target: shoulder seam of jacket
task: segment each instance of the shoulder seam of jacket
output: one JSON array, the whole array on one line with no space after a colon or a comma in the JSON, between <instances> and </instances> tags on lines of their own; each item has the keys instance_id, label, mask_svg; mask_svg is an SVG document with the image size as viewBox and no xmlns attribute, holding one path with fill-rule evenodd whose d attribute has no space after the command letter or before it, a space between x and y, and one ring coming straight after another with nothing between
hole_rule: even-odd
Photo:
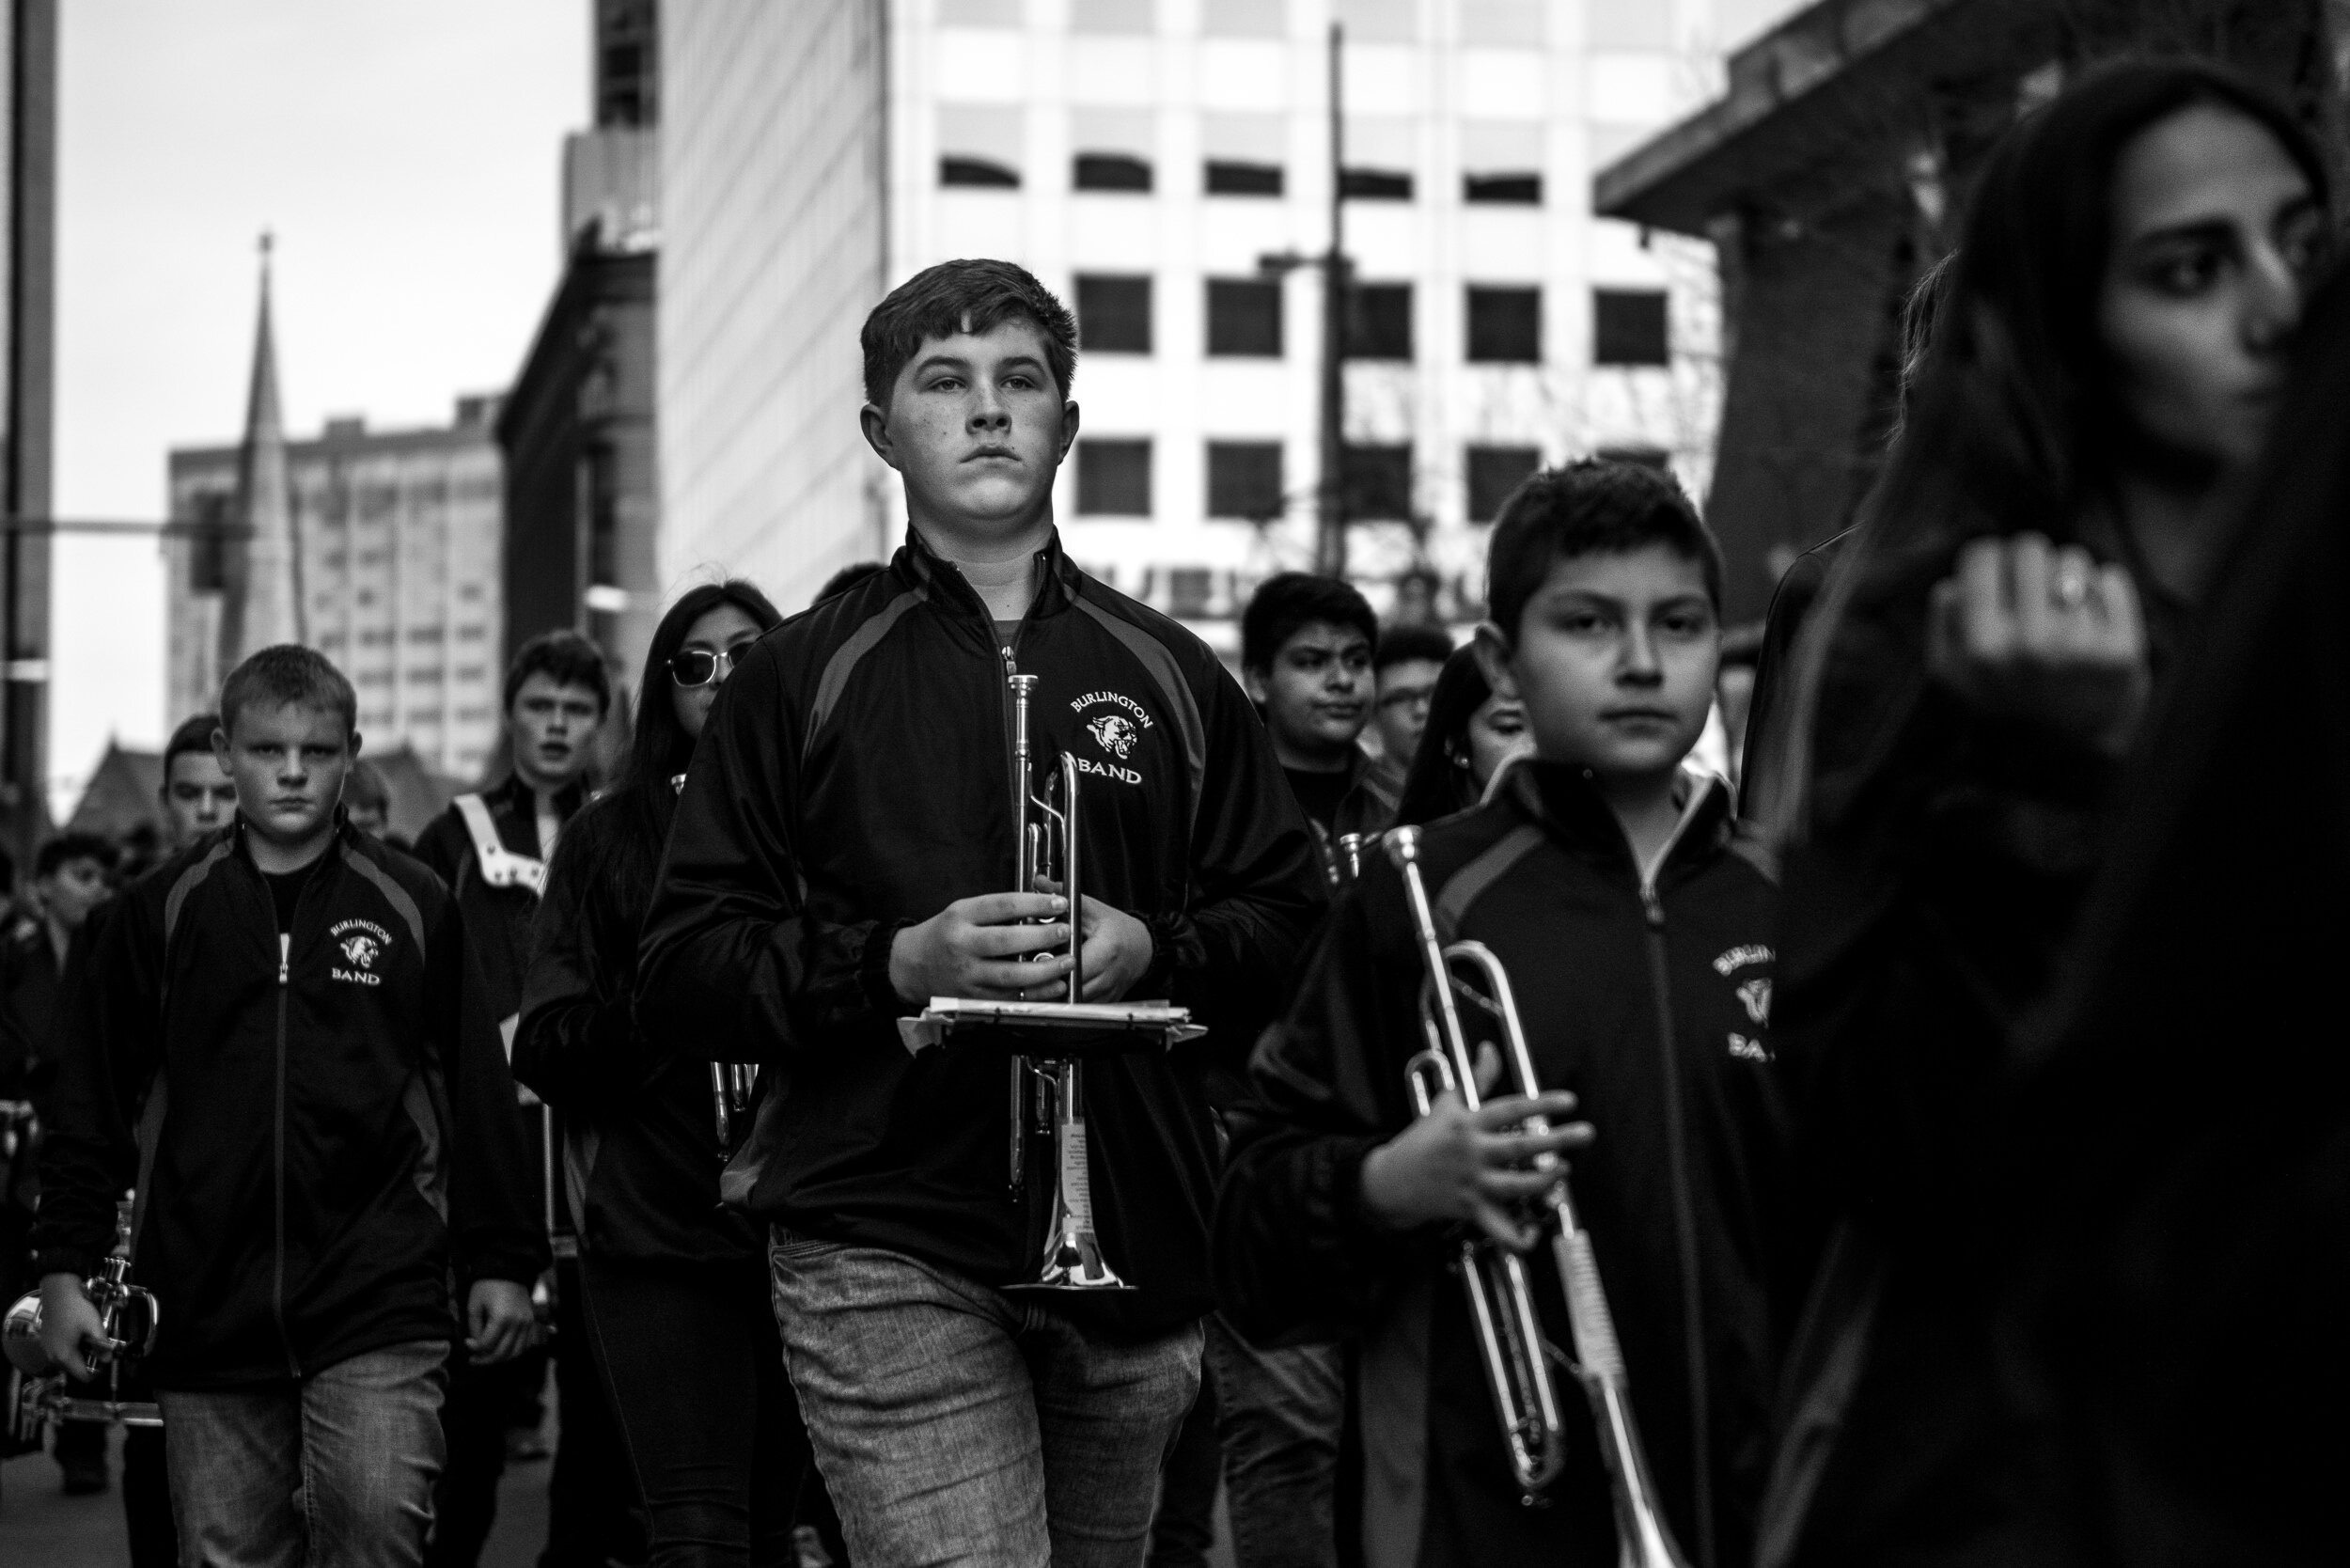
<instances>
[{"instance_id":1,"label":"shoulder seam of jacket","mask_svg":"<svg viewBox=\"0 0 2350 1568\"><path fill-rule=\"evenodd\" d=\"M166 953L180 913L187 900L209 876L217 864L230 853L232 839L225 838L200 859L191 866L175 881L164 900L163 939Z\"/></svg>"},{"instance_id":2,"label":"shoulder seam of jacket","mask_svg":"<svg viewBox=\"0 0 2350 1568\"><path fill-rule=\"evenodd\" d=\"M428 947L424 918L415 899L388 873L363 852L346 848L346 857L351 865L376 886L408 927L416 944L419 963L423 962Z\"/></svg>"},{"instance_id":3,"label":"shoulder seam of jacket","mask_svg":"<svg viewBox=\"0 0 2350 1568\"><path fill-rule=\"evenodd\" d=\"M1183 676L1173 651L1148 632L1114 615L1081 593L1073 595L1075 604L1111 634L1143 666L1175 712L1175 721L1183 738L1189 788L1187 836L1195 832L1204 789L1206 767L1206 740L1203 721L1196 697Z\"/></svg>"},{"instance_id":4,"label":"shoulder seam of jacket","mask_svg":"<svg viewBox=\"0 0 2350 1568\"><path fill-rule=\"evenodd\" d=\"M831 710L837 703L854 667L871 651L907 612L928 598L925 590L917 588L903 589L858 625L833 652L823 667L803 733L802 759L804 763Z\"/></svg>"},{"instance_id":5,"label":"shoulder seam of jacket","mask_svg":"<svg viewBox=\"0 0 2350 1568\"><path fill-rule=\"evenodd\" d=\"M1440 932L1447 942L1455 939L1470 907L1502 876L1543 840L1542 829L1523 822L1477 855L1443 883L1433 904Z\"/></svg>"}]
</instances>

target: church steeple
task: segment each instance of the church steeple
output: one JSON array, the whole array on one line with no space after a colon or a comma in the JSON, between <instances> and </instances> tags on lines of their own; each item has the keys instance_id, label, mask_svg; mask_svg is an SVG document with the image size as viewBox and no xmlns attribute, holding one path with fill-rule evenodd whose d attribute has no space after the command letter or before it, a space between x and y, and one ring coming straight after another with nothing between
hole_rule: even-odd
<instances>
[{"instance_id":1,"label":"church steeple","mask_svg":"<svg viewBox=\"0 0 2350 1568\"><path fill-rule=\"evenodd\" d=\"M226 556L228 563L221 619L221 667L224 673L256 651L274 644L305 641L290 479L281 416L271 311L271 236L265 231L260 240L259 307L233 521L240 537Z\"/></svg>"}]
</instances>

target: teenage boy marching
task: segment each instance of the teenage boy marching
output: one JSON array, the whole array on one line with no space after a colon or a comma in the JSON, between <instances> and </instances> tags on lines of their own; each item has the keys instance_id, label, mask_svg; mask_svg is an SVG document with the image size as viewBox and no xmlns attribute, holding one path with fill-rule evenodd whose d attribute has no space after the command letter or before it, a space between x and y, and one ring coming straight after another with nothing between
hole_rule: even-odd
<instances>
[{"instance_id":1,"label":"teenage boy marching","mask_svg":"<svg viewBox=\"0 0 2350 1568\"><path fill-rule=\"evenodd\" d=\"M722 688L684 786L645 939L637 1008L679 1038L773 1064L780 1078L731 1174L772 1228L773 1294L791 1373L854 1560L1090 1564L1138 1561L1164 1452L1197 1389L1216 1137L1191 1048L1088 1062L1091 1200L1104 1255L1131 1294L1008 1293L1042 1263L1042 1195L1008 1184L1006 1065L1001 1053L953 1043L910 1056L894 1025L936 996L1048 999L1067 976L1068 920L1080 921L1087 1000L1170 997L1219 1030L1249 1031L1269 1017L1322 901L1313 847L1246 700L1198 638L1077 570L1053 527L1051 483L1075 434L1073 321L1029 274L1005 261L965 260L929 268L885 299L864 326L867 439L903 478L910 530L891 567L770 632ZM1040 751L1074 753L1083 771L1085 903L1073 912L1045 891L1014 891L1006 679L1010 668L1038 678L1030 726Z\"/></svg>"},{"instance_id":2,"label":"teenage boy marching","mask_svg":"<svg viewBox=\"0 0 2350 1568\"><path fill-rule=\"evenodd\" d=\"M1480 1369L1464 1292L1444 1262L1463 1231L1529 1252L1536 1239L1524 1208L1552 1179L1520 1168L1536 1152L1574 1150L1571 1179L1622 1339L1637 1418L1670 1529L1698 1568L1745 1562L1763 1463L1768 1365L1763 1240L1778 1170L1779 1106L1762 1036L1772 971L1770 887L1734 840L1727 789L1680 767L1706 723L1717 655L1718 563L1712 541L1671 479L1636 464L1585 462L1532 478L1505 506L1489 547L1490 620L1478 631L1478 656L1493 689L1523 702L1537 751L1484 806L1422 831L1419 862L1443 937L1484 942L1511 974L1544 1095L1491 1099L1472 1115L1449 1093L1416 1119L1404 1066L1426 1043L1417 1022L1423 972L1398 869L1382 854L1339 909L1292 1013L1256 1054L1215 1219L1220 1297L1227 1319L1260 1338L1335 1324L1361 1332L1365 1557L1383 1565L1615 1560L1609 1495L1574 1379L1559 1374L1570 1456L1540 1509L1522 1506ZM1546 1247L1528 1258L1550 1340L1572 1349ZM1555 1130L1529 1134L1520 1124L1539 1109Z\"/></svg>"},{"instance_id":3,"label":"teenage boy marching","mask_svg":"<svg viewBox=\"0 0 2350 1568\"><path fill-rule=\"evenodd\" d=\"M70 996L70 1039L38 1227L45 1349L79 1376L99 1321L81 1285L114 1239L116 1199L137 1187L132 1277L159 1297L161 1332L146 1366L159 1392L178 1529L188 1560L415 1564L424 1547L442 1442L437 1414L452 1344L491 1360L514 1354L532 1329L528 1285L545 1264L545 1243L527 1203L511 1082L455 904L425 869L343 825L337 801L358 744L352 687L321 655L284 645L254 654L225 683L215 752L237 787L237 816L133 885L103 924Z\"/></svg>"}]
</instances>

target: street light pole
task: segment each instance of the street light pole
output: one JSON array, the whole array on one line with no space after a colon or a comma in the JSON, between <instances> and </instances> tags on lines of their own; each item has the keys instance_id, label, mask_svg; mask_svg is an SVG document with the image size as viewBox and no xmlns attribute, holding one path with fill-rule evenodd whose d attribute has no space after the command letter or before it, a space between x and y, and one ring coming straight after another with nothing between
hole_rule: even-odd
<instances>
[{"instance_id":1,"label":"street light pole","mask_svg":"<svg viewBox=\"0 0 2350 1568\"><path fill-rule=\"evenodd\" d=\"M1324 305L1321 347L1319 423L1320 468L1317 501L1316 571L1321 574L1342 579L1347 571L1348 546L1343 465L1344 382L1343 373L1344 340L1351 278L1343 245L1343 135L1341 71L1342 25L1335 21L1329 26L1327 71L1330 161L1329 244L1321 263Z\"/></svg>"}]
</instances>

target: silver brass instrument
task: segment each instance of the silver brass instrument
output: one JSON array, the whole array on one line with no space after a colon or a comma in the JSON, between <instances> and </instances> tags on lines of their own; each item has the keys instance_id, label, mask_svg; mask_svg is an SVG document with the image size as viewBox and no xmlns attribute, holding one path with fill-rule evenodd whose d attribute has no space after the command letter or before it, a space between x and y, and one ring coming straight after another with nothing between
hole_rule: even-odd
<instances>
[{"instance_id":1,"label":"silver brass instrument","mask_svg":"<svg viewBox=\"0 0 2350 1568\"><path fill-rule=\"evenodd\" d=\"M160 1323L159 1304L151 1292L128 1282L133 1200L127 1196L118 1202L114 1247L83 1287L102 1322L98 1339L87 1345L84 1356L94 1371L104 1371L104 1392L98 1395L75 1395L64 1367L51 1358L40 1342L41 1303L38 1289L16 1301L0 1328L0 1345L20 1387L5 1414L14 1436L36 1439L41 1424L69 1421L93 1421L147 1427L162 1426L162 1416L153 1402L122 1399L122 1379L129 1365L151 1351Z\"/></svg>"},{"instance_id":2,"label":"silver brass instrument","mask_svg":"<svg viewBox=\"0 0 2350 1568\"><path fill-rule=\"evenodd\" d=\"M1350 886L1360 879L1364 851L1378 841L1378 834L1345 833L1337 835L1333 840L1332 881L1340 887Z\"/></svg>"},{"instance_id":3,"label":"silver brass instrument","mask_svg":"<svg viewBox=\"0 0 2350 1568\"><path fill-rule=\"evenodd\" d=\"M1631 1409L1624 1362L1589 1235L1580 1221L1559 1157L1546 1153L1535 1168L1559 1176L1540 1201L1574 1342L1574 1372L1585 1390L1612 1497L1621 1568L1687 1568L1656 1501ZM1409 1090L1418 1113L1426 1116L1441 1093L1454 1092L1472 1112L1481 1104L1476 1077L1476 1043L1464 1021L1465 1007L1481 1025L1479 1038L1498 1046L1509 1091L1532 1096L1542 1091L1506 970L1489 948L1473 940L1441 941L1418 863L1418 829L1403 825L1387 833L1384 847L1402 877L1408 911L1425 971L1418 1013L1427 1046L1405 1064ZM1480 1237L1460 1242L1458 1264L1514 1479L1529 1501L1559 1474L1565 1454L1558 1398L1548 1361L1556 1354L1543 1339L1522 1256ZM1547 1120L1537 1115L1520 1124L1525 1132L1547 1131Z\"/></svg>"},{"instance_id":4,"label":"silver brass instrument","mask_svg":"<svg viewBox=\"0 0 2350 1568\"><path fill-rule=\"evenodd\" d=\"M1032 1136L1051 1137L1054 1151L1054 1178L1042 1264L1030 1288L1091 1291L1130 1289L1102 1255L1090 1205L1089 1170L1081 1067L1076 1059L1014 1055L1010 1069L1009 1180L1015 1193L1026 1192L1027 1145ZM1040 877L1057 883L1067 902L1069 972L1065 983L1065 1004L1082 1003L1082 874L1079 827L1080 773L1074 755L1062 751L1038 789L1032 757L1030 706L1038 678L1008 669L1007 683L1011 703L1013 768L1011 790L1015 848L1014 891L1034 891Z\"/></svg>"},{"instance_id":5,"label":"silver brass instrument","mask_svg":"<svg viewBox=\"0 0 2350 1568\"><path fill-rule=\"evenodd\" d=\"M714 1061L709 1063L718 1164L724 1166L733 1158L749 1129L759 1070L758 1064ZM682 793L689 776L682 772L671 776L672 793Z\"/></svg>"}]
</instances>

